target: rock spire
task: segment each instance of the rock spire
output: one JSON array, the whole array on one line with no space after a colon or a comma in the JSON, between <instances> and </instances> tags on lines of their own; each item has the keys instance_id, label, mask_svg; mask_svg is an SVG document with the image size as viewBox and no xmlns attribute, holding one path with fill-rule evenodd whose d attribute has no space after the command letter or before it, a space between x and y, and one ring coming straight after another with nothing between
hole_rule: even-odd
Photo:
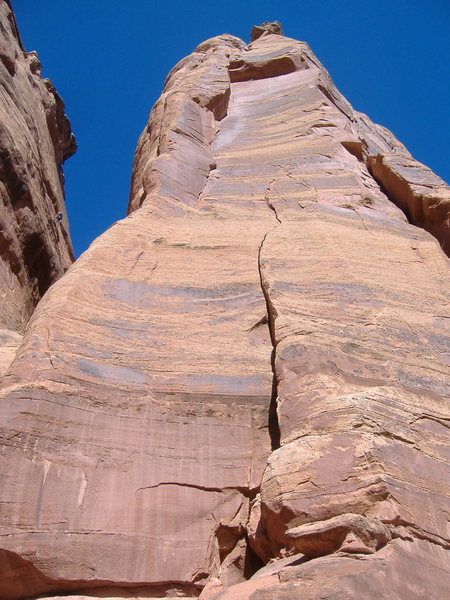
<instances>
[{"instance_id":1,"label":"rock spire","mask_svg":"<svg viewBox=\"0 0 450 600\"><path fill-rule=\"evenodd\" d=\"M206 40L171 70L138 143L134 163L128 216L105 232L41 300L1 388L2 460L1 600L76 594L92 597L199 597L203 600L349 598L410 600L445 596L448 586L448 404L448 258L448 185L414 159L393 134L350 106L306 43L289 38L265 23L249 45L229 34Z\"/></svg>"}]
</instances>

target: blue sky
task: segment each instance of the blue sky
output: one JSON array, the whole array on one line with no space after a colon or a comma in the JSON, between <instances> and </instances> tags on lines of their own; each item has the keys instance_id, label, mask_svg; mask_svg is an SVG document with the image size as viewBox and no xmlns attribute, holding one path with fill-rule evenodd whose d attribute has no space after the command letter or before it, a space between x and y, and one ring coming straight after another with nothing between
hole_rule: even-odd
<instances>
[{"instance_id":1,"label":"blue sky","mask_svg":"<svg viewBox=\"0 0 450 600\"><path fill-rule=\"evenodd\" d=\"M43 65L43 75L51 78L63 99L78 142L78 152L65 163L66 199L75 251L78 256L92 240L126 212L133 155L137 140L146 123L150 108L160 94L165 77L172 66L205 39L226 32L248 39L251 25L266 20L281 20L286 35L307 41L330 72L336 84L356 109L366 112L372 119L390 128L415 156L450 182L450 0L311 0L307 1L227 0L222 2L134 0L130 2L110 0L12 0L24 46L37 51Z\"/></svg>"}]
</instances>

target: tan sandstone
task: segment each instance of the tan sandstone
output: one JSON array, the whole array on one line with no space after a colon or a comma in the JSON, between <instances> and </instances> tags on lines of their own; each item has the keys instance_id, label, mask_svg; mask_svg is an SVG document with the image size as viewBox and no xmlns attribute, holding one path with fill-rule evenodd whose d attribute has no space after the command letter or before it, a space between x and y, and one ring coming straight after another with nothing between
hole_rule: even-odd
<instances>
[{"instance_id":1,"label":"tan sandstone","mask_svg":"<svg viewBox=\"0 0 450 600\"><path fill-rule=\"evenodd\" d=\"M0 375L5 371L13 357L26 325L38 301L52 283L62 276L73 261L73 255L64 203L62 162L75 151L75 143L64 109L64 105L50 80L41 78L41 65L35 52L26 52L22 46L10 4L5 0L0 1L0 246ZM57 213L62 213L62 220L56 220Z\"/></svg>"},{"instance_id":2,"label":"tan sandstone","mask_svg":"<svg viewBox=\"0 0 450 600\"><path fill-rule=\"evenodd\" d=\"M443 596L448 588L448 408L444 402L448 389L448 261L435 238L422 228L441 236L448 187L441 181L426 179L441 208L420 211L419 227L409 223L402 208L413 218L416 200L426 206L426 192L415 190L421 167L391 133L356 111L342 97L307 44L280 35L268 28L248 46L229 34L208 40L172 69L140 139L134 165L129 216L104 233L40 302L18 355L5 378L2 391L3 506L1 570L5 579L1 600L65 593L90 594L113 588L146 596L200 596L204 599L382 598L409 599ZM401 173L401 164L413 165L414 177L408 175L390 196L387 172Z\"/></svg>"}]
</instances>

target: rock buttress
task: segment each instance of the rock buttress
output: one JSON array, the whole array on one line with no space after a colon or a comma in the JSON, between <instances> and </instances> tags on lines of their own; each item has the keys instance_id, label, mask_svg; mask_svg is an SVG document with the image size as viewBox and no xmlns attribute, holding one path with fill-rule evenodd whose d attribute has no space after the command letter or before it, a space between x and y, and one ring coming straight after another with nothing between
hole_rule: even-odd
<instances>
[{"instance_id":1,"label":"rock buttress","mask_svg":"<svg viewBox=\"0 0 450 600\"><path fill-rule=\"evenodd\" d=\"M137 147L128 216L100 237L40 304L3 388L4 503L2 568L7 582L3 600L70 591L94 593L195 596L206 598L331 598L422 598L446 587L445 520L448 509L444 452L448 418L444 404L447 300L444 278L449 264L434 237L410 223L374 170L374 157L394 154L398 160L414 161L402 145L389 133L350 107L306 44L270 32L270 27L249 46L228 34L206 41L172 70ZM248 581L259 562L269 563Z\"/></svg>"},{"instance_id":2,"label":"rock buttress","mask_svg":"<svg viewBox=\"0 0 450 600\"><path fill-rule=\"evenodd\" d=\"M214 146L229 97L228 56L243 47L242 41L227 35L207 43L173 70L141 140L134 170L134 185L139 187L140 208L100 237L40 302L19 355L5 379L2 419L5 456L9 465L2 495L7 508L3 520L4 559L9 591L2 598L109 586L147 586L197 595L209 576L219 572L221 561L234 552L233 560L246 562L245 531L250 502L257 490L270 449L268 417L272 386L271 345L257 259L259 246L274 217L264 204L230 202L221 196ZM38 570L34 578L21 576L27 565Z\"/></svg>"},{"instance_id":3,"label":"rock buttress","mask_svg":"<svg viewBox=\"0 0 450 600\"><path fill-rule=\"evenodd\" d=\"M7 367L12 359L26 324L38 301L52 283L62 276L73 261L73 255L64 204L62 162L75 151L75 143L62 101L49 80L41 78L41 66L35 52L24 52L9 1L1 0L0 5L0 247L0 375Z\"/></svg>"}]
</instances>

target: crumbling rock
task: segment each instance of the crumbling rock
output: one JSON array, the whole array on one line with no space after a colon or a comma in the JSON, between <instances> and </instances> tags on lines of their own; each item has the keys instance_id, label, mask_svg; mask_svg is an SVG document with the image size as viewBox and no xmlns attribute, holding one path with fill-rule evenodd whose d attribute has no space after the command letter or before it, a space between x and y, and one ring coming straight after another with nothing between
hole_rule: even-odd
<instances>
[{"instance_id":1,"label":"crumbling rock","mask_svg":"<svg viewBox=\"0 0 450 600\"><path fill-rule=\"evenodd\" d=\"M337 551L355 553L372 554L382 545L386 544L392 537L391 532L388 527L376 519L372 519L356 514L347 513L322 521L309 523L291 528L286 532L286 536L291 539L296 551L301 553L308 557L315 557L333 553Z\"/></svg>"},{"instance_id":2,"label":"crumbling rock","mask_svg":"<svg viewBox=\"0 0 450 600\"><path fill-rule=\"evenodd\" d=\"M2 548L15 558L8 572L11 593L0 593L1 600L96 589L103 582L125 597L129 589L159 590L154 594L200 596L204 599L374 598L411 599L445 595L448 584L448 409L443 400L448 392L448 260L430 233L409 223L402 208L424 198L390 184L377 162L413 165L411 156L392 134L349 106L306 43L267 33L247 44L229 34L208 40L173 68L138 143L134 165L128 217L109 228L46 294L33 316L20 351L4 380L0 407L5 460L2 464ZM34 583L37 570L48 588ZM441 212L428 210L437 224Z\"/></svg>"},{"instance_id":3,"label":"crumbling rock","mask_svg":"<svg viewBox=\"0 0 450 600\"><path fill-rule=\"evenodd\" d=\"M447 591L448 577L442 567L446 558L445 551L425 542L416 540L412 545L399 540L394 540L372 555L344 555L334 554L303 562L296 557L291 557L290 561L281 560L269 565L264 570L269 569L264 573L258 574L249 580L207 597L208 600L291 600L299 598L303 600L346 600L360 598L382 598L388 600L395 600L402 598L416 600L427 597L437 598L445 597ZM283 563L277 570L278 563Z\"/></svg>"},{"instance_id":4,"label":"crumbling rock","mask_svg":"<svg viewBox=\"0 0 450 600\"><path fill-rule=\"evenodd\" d=\"M271 21L266 21L258 26L256 25L252 27L250 38L251 42L252 42L261 37L270 34L284 35L283 34L280 22L276 21L270 22Z\"/></svg>"}]
</instances>

